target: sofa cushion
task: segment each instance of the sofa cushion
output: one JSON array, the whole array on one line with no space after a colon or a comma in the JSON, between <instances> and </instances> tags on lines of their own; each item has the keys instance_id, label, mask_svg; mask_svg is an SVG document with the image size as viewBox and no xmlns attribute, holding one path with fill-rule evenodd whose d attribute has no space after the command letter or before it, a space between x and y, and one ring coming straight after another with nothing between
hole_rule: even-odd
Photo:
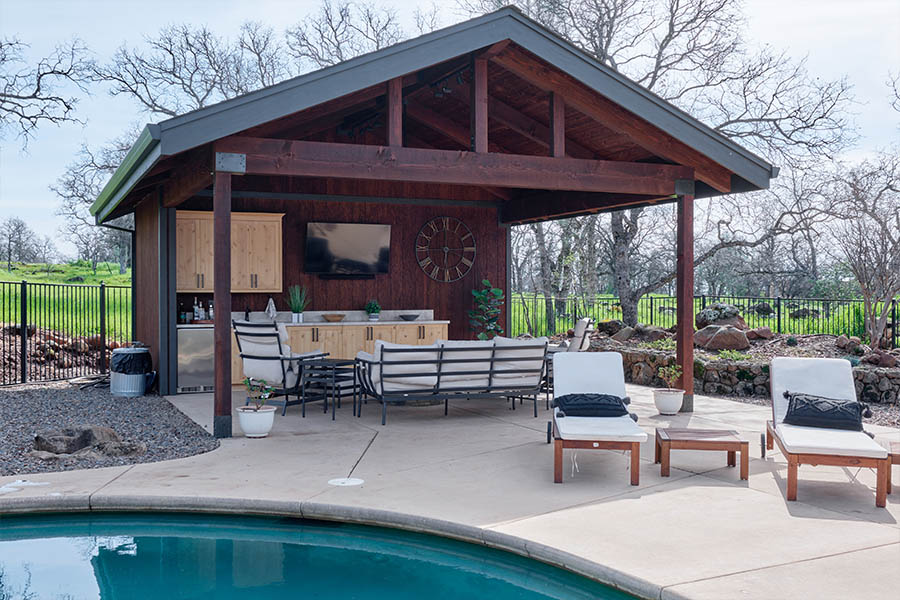
<instances>
[{"instance_id":1,"label":"sofa cushion","mask_svg":"<svg viewBox=\"0 0 900 600\"><path fill-rule=\"evenodd\" d=\"M788 407L783 422L787 424L802 426L862 431L862 418L863 406L855 400L843 400L814 395L786 391L784 395L788 398Z\"/></svg>"},{"instance_id":2,"label":"sofa cushion","mask_svg":"<svg viewBox=\"0 0 900 600\"><path fill-rule=\"evenodd\" d=\"M439 350L437 344L425 346L398 344L377 340L375 344L374 353L375 359L381 363L381 372L376 368L372 376L384 381L386 392L390 389L406 389L408 385L416 388L429 387L433 388L437 382L437 377ZM434 361L423 364L418 361Z\"/></svg>"},{"instance_id":3,"label":"sofa cushion","mask_svg":"<svg viewBox=\"0 0 900 600\"><path fill-rule=\"evenodd\" d=\"M494 348L493 341L452 340L454 341L438 341L437 343L442 350L442 362L440 370L440 389L487 387L489 378L490 363ZM467 372L479 372L483 374L460 374Z\"/></svg>"},{"instance_id":4,"label":"sofa cushion","mask_svg":"<svg viewBox=\"0 0 900 600\"><path fill-rule=\"evenodd\" d=\"M492 383L492 388L501 387L509 382L503 382L510 379L524 380L528 386L536 387L540 384L547 348L547 337L521 340L498 336L494 338L495 348L494 379Z\"/></svg>"}]
</instances>

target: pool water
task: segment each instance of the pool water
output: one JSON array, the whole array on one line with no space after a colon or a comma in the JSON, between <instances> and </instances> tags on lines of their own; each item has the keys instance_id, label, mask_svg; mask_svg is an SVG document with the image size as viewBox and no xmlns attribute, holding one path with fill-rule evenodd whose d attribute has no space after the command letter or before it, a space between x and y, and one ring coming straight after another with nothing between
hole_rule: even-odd
<instances>
[{"instance_id":1,"label":"pool water","mask_svg":"<svg viewBox=\"0 0 900 600\"><path fill-rule=\"evenodd\" d=\"M0 597L70 600L214 599L250 598L254 599L443 600L455 599L522 600L555 599L622 600L633 597L576 574L507 552L434 536L376 527L282 518L157 513L89 514L0 516Z\"/></svg>"}]
</instances>

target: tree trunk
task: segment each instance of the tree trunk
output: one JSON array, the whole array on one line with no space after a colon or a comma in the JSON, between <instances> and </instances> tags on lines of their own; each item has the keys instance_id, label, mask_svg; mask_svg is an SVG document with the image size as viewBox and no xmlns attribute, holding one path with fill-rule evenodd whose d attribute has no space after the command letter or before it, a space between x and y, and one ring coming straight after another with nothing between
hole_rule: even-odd
<instances>
[{"instance_id":1,"label":"tree trunk","mask_svg":"<svg viewBox=\"0 0 900 600\"><path fill-rule=\"evenodd\" d=\"M626 211L616 211L611 214L611 225L613 244L613 263L615 287L622 311L622 320L628 325L632 327L636 326L638 321L638 302L639 298L632 286L632 263L630 259L631 248L634 237L634 233L629 228L625 221ZM630 220L638 218L634 214Z\"/></svg>"},{"instance_id":2,"label":"tree trunk","mask_svg":"<svg viewBox=\"0 0 900 600\"><path fill-rule=\"evenodd\" d=\"M535 236L539 266L538 273L539 274L538 281L540 290L544 297L545 311L545 317L547 325L547 333L550 334L556 333L556 318L552 294L553 294L552 285L552 263L547 245L547 241L542 223L537 223L531 226Z\"/></svg>"}]
</instances>

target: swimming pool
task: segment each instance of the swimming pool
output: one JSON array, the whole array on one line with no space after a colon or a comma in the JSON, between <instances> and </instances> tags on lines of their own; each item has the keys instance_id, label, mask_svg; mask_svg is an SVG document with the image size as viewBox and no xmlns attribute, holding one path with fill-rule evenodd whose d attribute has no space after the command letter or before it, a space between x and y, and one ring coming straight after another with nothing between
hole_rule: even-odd
<instances>
[{"instance_id":1,"label":"swimming pool","mask_svg":"<svg viewBox=\"0 0 900 600\"><path fill-rule=\"evenodd\" d=\"M575 600L623 600L633 597L576 574L500 550L434 536L378 527L286 518L160 513L78 513L0 517L0 598L88 599L214 599L249 598L264 600L279 598L378 600L443 600L468 598L534 600L542 599Z\"/></svg>"}]
</instances>

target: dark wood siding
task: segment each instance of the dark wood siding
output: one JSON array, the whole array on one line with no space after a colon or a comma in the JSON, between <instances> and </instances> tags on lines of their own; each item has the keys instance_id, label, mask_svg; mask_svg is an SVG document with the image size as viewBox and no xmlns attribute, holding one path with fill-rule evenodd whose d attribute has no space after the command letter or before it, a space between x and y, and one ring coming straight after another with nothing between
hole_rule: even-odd
<instances>
[{"instance_id":1,"label":"dark wood siding","mask_svg":"<svg viewBox=\"0 0 900 600\"><path fill-rule=\"evenodd\" d=\"M284 289L293 284L307 285L312 300L309 310L361 310L368 299L377 298L384 309L433 309L436 319L450 319L449 336L455 340L473 337L468 325L467 311L472 308L471 290L486 278L499 287L506 289L507 229L498 223L497 208L488 206L444 205L423 205L319 200L235 198L233 202L233 211L285 213L283 224L283 241ZM304 273L304 253L306 226L309 221L331 222L382 223L392 225L390 273L366 280L328 280ZM429 220L438 216L450 216L458 218L470 228L476 238L477 254L474 265L467 275L457 282L443 283L433 281L418 267L414 252L415 238L420 228ZM232 295L232 310L264 310L269 294L236 293ZM194 200L182 208L209 210L212 203L204 200ZM277 295L273 298L279 310L288 310L285 295Z\"/></svg>"},{"instance_id":2,"label":"dark wood siding","mask_svg":"<svg viewBox=\"0 0 900 600\"><path fill-rule=\"evenodd\" d=\"M159 280L158 243L159 211L156 202L146 200L135 208L135 225L136 247L134 264L135 272L135 288L133 292L136 298L135 331L136 339L142 342L149 347L153 358L154 368L158 370L159 330L159 311L158 298Z\"/></svg>"}]
</instances>

